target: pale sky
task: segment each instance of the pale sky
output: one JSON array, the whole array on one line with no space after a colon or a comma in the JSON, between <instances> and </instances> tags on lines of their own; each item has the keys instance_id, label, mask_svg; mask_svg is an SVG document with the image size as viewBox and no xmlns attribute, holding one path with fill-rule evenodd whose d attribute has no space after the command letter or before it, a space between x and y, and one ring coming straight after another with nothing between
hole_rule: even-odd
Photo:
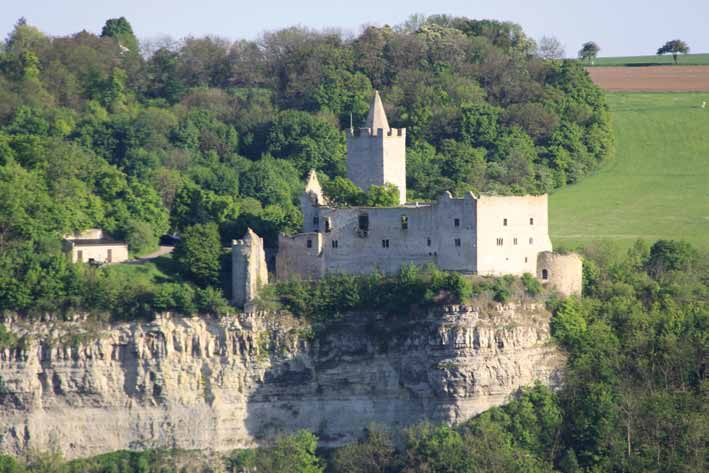
<instances>
[{"instance_id":1,"label":"pale sky","mask_svg":"<svg viewBox=\"0 0 709 473\"><path fill-rule=\"evenodd\" d=\"M165 35L178 39L191 35L200 36L208 34L234 39L255 39L261 32L296 25L315 28L334 27L356 34L363 24L385 25L402 23L412 13L442 13L479 19L492 19L512 21L520 24L529 36L537 40L543 35L555 35L564 45L568 56L575 56L582 43L591 40L597 42L601 48L600 56L638 55L653 54L665 41L677 38L685 40L693 52L709 54L709 0L703 0L539 0L436 0L348 0L114 0L0 0L0 33L4 39L18 18L24 16L30 23L50 35L65 35L85 29L98 34L107 18L126 16L139 39L150 39Z\"/></svg>"}]
</instances>

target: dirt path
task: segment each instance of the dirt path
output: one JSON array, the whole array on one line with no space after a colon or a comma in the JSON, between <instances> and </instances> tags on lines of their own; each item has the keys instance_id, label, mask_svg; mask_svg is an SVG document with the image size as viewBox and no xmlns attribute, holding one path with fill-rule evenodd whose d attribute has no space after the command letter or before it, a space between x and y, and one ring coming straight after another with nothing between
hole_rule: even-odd
<instances>
[{"instance_id":1,"label":"dirt path","mask_svg":"<svg viewBox=\"0 0 709 473\"><path fill-rule=\"evenodd\" d=\"M606 91L623 91L654 92L665 91L688 92L698 92L709 91L709 66L645 66L641 67L590 67L586 69L595 83Z\"/></svg>"},{"instance_id":2,"label":"dirt path","mask_svg":"<svg viewBox=\"0 0 709 473\"><path fill-rule=\"evenodd\" d=\"M174 246L160 246L157 250L134 260L134 262L139 263L146 262L170 253L174 250Z\"/></svg>"}]
</instances>

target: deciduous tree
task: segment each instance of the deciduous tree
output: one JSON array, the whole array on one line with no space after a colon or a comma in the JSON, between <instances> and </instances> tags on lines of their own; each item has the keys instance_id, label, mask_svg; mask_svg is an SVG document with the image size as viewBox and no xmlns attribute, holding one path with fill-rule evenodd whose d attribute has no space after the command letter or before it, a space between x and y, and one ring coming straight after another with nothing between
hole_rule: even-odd
<instances>
[{"instance_id":1,"label":"deciduous tree","mask_svg":"<svg viewBox=\"0 0 709 473\"><path fill-rule=\"evenodd\" d=\"M579 58L592 64L597 55L600 50L600 48L594 41L590 41L583 44L581 49L580 49L578 54Z\"/></svg>"},{"instance_id":2,"label":"deciduous tree","mask_svg":"<svg viewBox=\"0 0 709 473\"><path fill-rule=\"evenodd\" d=\"M661 47L657 51L657 55L661 55L669 53L672 54L675 65L678 61L678 54L687 54L689 51L689 47L686 42L678 39L668 41Z\"/></svg>"}]
</instances>

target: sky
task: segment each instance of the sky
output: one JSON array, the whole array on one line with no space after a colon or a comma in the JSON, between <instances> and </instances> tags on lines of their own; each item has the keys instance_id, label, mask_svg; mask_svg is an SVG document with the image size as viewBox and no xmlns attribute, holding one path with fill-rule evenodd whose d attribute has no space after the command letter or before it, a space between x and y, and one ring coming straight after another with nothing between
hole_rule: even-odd
<instances>
[{"instance_id":1,"label":"sky","mask_svg":"<svg viewBox=\"0 0 709 473\"><path fill-rule=\"evenodd\" d=\"M362 25L397 25L414 13L430 14L442 13L478 19L495 19L520 23L528 36L537 39L544 35L557 37L565 47L567 56L574 56L584 41L595 41L601 48L600 56L613 56L654 54L665 41L678 38L688 42L691 52L709 53L709 0L548 0L434 0L251 0L0 0L0 33L4 39L20 16L52 37L66 35L85 29L98 34L106 19L123 16L128 19L139 39L156 39L166 35L178 39L188 36L216 35L230 39L256 39L262 32L295 25L319 29L334 27L353 34L359 33Z\"/></svg>"}]
</instances>

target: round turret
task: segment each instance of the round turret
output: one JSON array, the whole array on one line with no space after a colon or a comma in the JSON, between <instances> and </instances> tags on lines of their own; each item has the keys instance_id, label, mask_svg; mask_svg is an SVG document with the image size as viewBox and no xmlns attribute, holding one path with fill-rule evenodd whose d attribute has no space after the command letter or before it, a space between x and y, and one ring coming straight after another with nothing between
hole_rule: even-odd
<instances>
[{"instance_id":1,"label":"round turret","mask_svg":"<svg viewBox=\"0 0 709 473\"><path fill-rule=\"evenodd\" d=\"M564 296L575 295L581 296L582 291L582 260L580 256L574 253L568 254L559 254L551 252L540 252L537 258L537 278L546 286L551 286Z\"/></svg>"}]
</instances>

